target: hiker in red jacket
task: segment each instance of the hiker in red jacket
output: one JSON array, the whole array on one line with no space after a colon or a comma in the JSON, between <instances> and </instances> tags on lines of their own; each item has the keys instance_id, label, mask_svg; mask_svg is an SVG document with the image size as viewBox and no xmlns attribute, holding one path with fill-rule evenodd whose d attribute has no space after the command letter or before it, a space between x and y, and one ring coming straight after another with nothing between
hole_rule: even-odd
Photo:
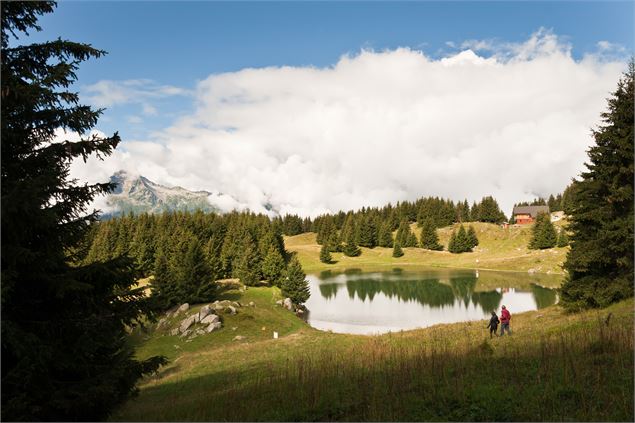
<instances>
[{"instance_id":1,"label":"hiker in red jacket","mask_svg":"<svg viewBox=\"0 0 635 423\"><path fill-rule=\"evenodd\" d=\"M500 336L504 336L505 330L507 330L508 335L511 335L511 331L509 325L511 317L511 313L507 310L505 305L502 306L502 307L500 319L501 325L501 331Z\"/></svg>"}]
</instances>

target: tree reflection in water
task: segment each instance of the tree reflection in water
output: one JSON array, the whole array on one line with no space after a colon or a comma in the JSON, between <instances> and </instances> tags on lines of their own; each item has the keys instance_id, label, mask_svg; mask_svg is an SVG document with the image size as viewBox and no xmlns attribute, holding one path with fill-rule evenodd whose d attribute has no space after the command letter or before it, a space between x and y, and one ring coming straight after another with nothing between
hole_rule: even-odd
<instances>
[{"instance_id":1,"label":"tree reflection in water","mask_svg":"<svg viewBox=\"0 0 635 423\"><path fill-rule=\"evenodd\" d=\"M396 298L402 301L415 301L423 305L438 308L454 305L457 299L466 309L471 304L480 307L484 313L488 313L499 308L503 296L502 289L483 291L475 291L479 280L475 274L463 274L459 276L450 276L446 278L437 278L426 275L421 276L395 273L373 273L365 274L358 272L350 272L346 274L334 275L330 273L320 275L324 282L319 284L320 293L324 299L335 298L339 290L346 286L349 298L353 299L356 297L363 301L372 301L377 294L381 293L389 298ZM554 304L557 300L556 291L530 282L527 290L516 288L516 292L531 292L536 303L538 309ZM328 281L336 278L337 282Z\"/></svg>"}]
</instances>

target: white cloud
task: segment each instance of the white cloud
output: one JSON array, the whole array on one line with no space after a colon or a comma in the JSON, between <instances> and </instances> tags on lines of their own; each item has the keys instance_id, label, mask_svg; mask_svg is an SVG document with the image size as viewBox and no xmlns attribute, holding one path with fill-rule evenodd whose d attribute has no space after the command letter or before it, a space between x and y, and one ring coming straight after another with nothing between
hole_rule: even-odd
<instances>
[{"instance_id":1,"label":"white cloud","mask_svg":"<svg viewBox=\"0 0 635 423\"><path fill-rule=\"evenodd\" d=\"M592 56L578 62L571 57L570 46L551 33L541 30L524 43L507 44L486 58L469 49L437 61L407 48L378 52L364 50L356 55L345 55L332 67L272 67L212 75L198 84L196 91L197 109L148 141L125 142L109 163L102 165L106 175L119 168L130 169L158 182L223 193L227 196L213 200L227 208L248 206L254 211L264 211L263 204L269 203L280 212L314 216L325 211L346 210L432 195L472 201L493 194L509 214L512 203L561 191L582 169L591 140L590 128L598 123L609 92L613 90L624 66L623 61L608 62Z\"/></svg>"},{"instance_id":2,"label":"white cloud","mask_svg":"<svg viewBox=\"0 0 635 423\"><path fill-rule=\"evenodd\" d=\"M192 96L191 92L185 89L168 85L161 85L150 79L133 79L124 81L102 80L94 84L82 87L83 98L91 104L97 107L111 107L126 104L137 104L141 106L143 114L147 116L157 115L157 109L151 103L157 100L177 96Z\"/></svg>"},{"instance_id":3,"label":"white cloud","mask_svg":"<svg viewBox=\"0 0 635 423\"><path fill-rule=\"evenodd\" d=\"M130 115L127 119L129 123L134 124L139 124L143 123L143 119L141 117L134 115Z\"/></svg>"}]
</instances>

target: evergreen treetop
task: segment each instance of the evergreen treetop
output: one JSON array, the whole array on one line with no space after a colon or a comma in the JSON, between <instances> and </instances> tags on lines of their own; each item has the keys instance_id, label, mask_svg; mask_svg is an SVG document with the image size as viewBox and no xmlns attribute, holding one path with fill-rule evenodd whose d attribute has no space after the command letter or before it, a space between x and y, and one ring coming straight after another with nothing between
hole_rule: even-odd
<instances>
[{"instance_id":1,"label":"evergreen treetop","mask_svg":"<svg viewBox=\"0 0 635 423\"><path fill-rule=\"evenodd\" d=\"M628 69L618 83L617 89L608 100L607 110L601 114L602 124L592 132L595 142L588 152L589 160L586 164L587 170L574 185L570 207L568 211L571 247L564 265L568 275L561 290L561 301L564 307L571 309L605 306L633 295L634 253L634 157L634 91L635 64L632 58Z\"/></svg>"}]
</instances>

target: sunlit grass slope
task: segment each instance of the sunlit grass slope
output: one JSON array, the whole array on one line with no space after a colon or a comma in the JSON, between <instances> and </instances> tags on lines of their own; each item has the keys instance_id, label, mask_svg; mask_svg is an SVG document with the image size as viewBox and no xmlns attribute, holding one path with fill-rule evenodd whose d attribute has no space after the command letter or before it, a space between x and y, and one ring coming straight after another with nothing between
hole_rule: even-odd
<instances>
[{"instance_id":1,"label":"sunlit grass slope","mask_svg":"<svg viewBox=\"0 0 635 423\"><path fill-rule=\"evenodd\" d=\"M362 248L362 254L358 257L347 257L340 253L332 253L333 264L325 264L319 261L320 246L316 242L316 233L307 233L285 238L286 249L297 253L304 270L309 273L327 270L342 270L356 268L367 270L388 270L394 267L451 267L472 268L560 274L563 272L561 266L565 259L569 247L540 250L529 250L527 246L531 237L531 225L504 228L494 224L475 222L470 224L476 229L479 244L472 253L452 254L446 251L432 251L418 248L404 248L404 257L392 258L392 249L377 247L372 249ZM451 232L459 226L438 229L439 240L446 250ZM421 230L413 223L412 228L418 238Z\"/></svg>"},{"instance_id":2,"label":"sunlit grass slope","mask_svg":"<svg viewBox=\"0 0 635 423\"><path fill-rule=\"evenodd\" d=\"M188 342L160 331L136 337L139 357L162 353L168 355L172 362L155 376L145 379L140 386L140 395L130 401L112 416L113 420L140 421L220 421L333 420L358 421L371 420L540 421L570 420L577 421L633 421L633 300L626 301L604 310L567 315L557 306L512 316L513 336L489 340L484 321L439 325L424 329L372 337L335 334L314 330L293 315L275 304L279 294L275 288L250 288L244 293L230 291L224 297L243 303L254 301L255 307L242 307L237 315L223 315L223 329ZM272 330L280 331L280 339L272 339ZM231 341L235 335L246 336L243 341Z\"/></svg>"}]
</instances>

